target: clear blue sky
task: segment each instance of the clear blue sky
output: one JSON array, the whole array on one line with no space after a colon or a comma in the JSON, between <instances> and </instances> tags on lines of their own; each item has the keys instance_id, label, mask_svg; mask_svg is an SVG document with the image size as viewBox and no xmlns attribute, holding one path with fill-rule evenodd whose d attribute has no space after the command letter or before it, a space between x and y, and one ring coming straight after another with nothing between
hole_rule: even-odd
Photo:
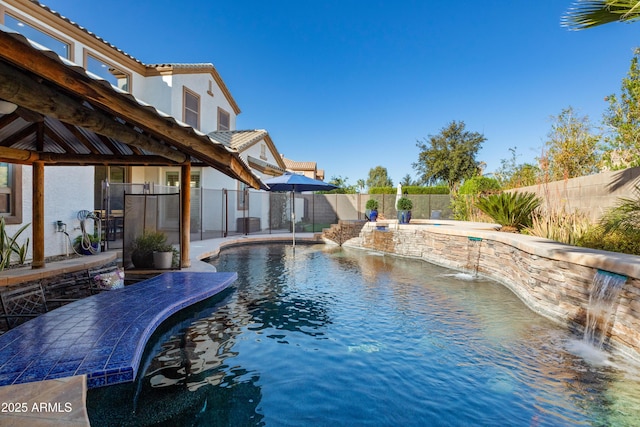
<instances>
[{"instance_id":1,"label":"clear blue sky","mask_svg":"<svg viewBox=\"0 0 640 427\"><path fill-rule=\"evenodd\" d=\"M500 166L500 160L510 157L509 147L518 146L519 162L533 161L540 153L551 125L551 118L569 105L598 124L607 105L603 97L620 91L621 79L626 75L634 48L640 45L640 24L612 24L575 33L560 26L560 18L573 0L471 0L454 2L429 0L265 0L200 1L138 0L120 3L79 0L41 0L43 3L145 63L210 62L215 65L242 111L237 122L237 129L267 129L281 154L296 161L316 161L326 172L326 180L338 175L354 184L376 166L386 167L395 185L407 174L416 177L412 164L418 157L417 141L437 133L452 120L465 121L468 130L483 133L487 139L477 159L486 162L488 173Z\"/></svg>"}]
</instances>

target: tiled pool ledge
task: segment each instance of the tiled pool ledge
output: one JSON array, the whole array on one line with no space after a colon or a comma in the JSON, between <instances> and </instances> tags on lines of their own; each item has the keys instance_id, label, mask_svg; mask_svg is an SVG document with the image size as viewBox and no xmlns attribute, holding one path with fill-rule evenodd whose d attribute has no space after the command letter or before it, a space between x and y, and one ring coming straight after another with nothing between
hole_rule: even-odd
<instances>
[{"instance_id":1,"label":"tiled pool ledge","mask_svg":"<svg viewBox=\"0 0 640 427\"><path fill-rule=\"evenodd\" d=\"M159 325L171 315L184 308L214 295L226 288L237 279L237 273L191 272L170 272L122 289L102 293L69 304L42 315L0 336L0 386L52 379L86 374L88 388L133 381L137 373L141 357L148 339Z\"/></svg>"}]
</instances>

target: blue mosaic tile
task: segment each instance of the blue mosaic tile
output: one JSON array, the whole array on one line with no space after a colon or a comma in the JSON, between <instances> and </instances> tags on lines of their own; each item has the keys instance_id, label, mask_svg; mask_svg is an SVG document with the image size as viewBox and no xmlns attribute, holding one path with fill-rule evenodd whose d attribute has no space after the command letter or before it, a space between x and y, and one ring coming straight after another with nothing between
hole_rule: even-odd
<instances>
[{"instance_id":1,"label":"blue mosaic tile","mask_svg":"<svg viewBox=\"0 0 640 427\"><path fill-rule=\"evenodd\" d=\"M238 277L236 273L189 272L173 272L164 274L117 291L104 292L61 307L24 324L0 336L0 360L6 361L0 368L0 385L41 380L48 378L58 378L68 375L87 374L87 385L91 388L134 380L147 341L157 327L168 317L183 308L205 299L225 289Z\"/></svg>"}]
</instances>

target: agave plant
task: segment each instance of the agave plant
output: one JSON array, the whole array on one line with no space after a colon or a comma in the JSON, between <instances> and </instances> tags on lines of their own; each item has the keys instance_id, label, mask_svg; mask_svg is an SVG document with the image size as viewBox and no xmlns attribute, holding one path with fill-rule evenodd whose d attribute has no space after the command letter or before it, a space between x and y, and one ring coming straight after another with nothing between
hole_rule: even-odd
<instances>
[{"instance_id":1,"label":"agave plant","mask_svg":"<svg viewBox=\"0 0 640 427\"><path fill-rule=\"evenodd\" d=\"M522 228L531 226L532 220L532 215L535 209L540 205L541 201L534 193L525 193L512 192L508 193L503 193L481 197L476 203L476 207L493 219L497 223L503 226L503 230L509 230L520 231Z\"/></svg>"}]
</instances>

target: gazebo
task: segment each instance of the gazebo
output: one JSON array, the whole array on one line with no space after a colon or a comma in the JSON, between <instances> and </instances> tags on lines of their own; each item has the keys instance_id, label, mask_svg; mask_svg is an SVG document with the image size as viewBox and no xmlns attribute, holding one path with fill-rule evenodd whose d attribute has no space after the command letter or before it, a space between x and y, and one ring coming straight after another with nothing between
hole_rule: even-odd
<instances>
[{"instance_id":1,"label":"gazebo","mask_svg":"<svg viewBox=\"0 0 640 427\"><path fill-rule=\"evenodd\" d=\"M57 165L72 166L113 165L142 166L180 166L182 176L190 176L191 165L212 167L254 188L265 187L236 151L213 140L208 136L140 101L130 94L115 88L107 82L88 74L84 69L29 41L22 35L0 27L0 162L31 165L33 186L32 214L33 248L32 268L44 268L44 167ZM190 188L188 179L180 179L182 237L180 266L189 267Z\"/></svg>"}]
</instances>

